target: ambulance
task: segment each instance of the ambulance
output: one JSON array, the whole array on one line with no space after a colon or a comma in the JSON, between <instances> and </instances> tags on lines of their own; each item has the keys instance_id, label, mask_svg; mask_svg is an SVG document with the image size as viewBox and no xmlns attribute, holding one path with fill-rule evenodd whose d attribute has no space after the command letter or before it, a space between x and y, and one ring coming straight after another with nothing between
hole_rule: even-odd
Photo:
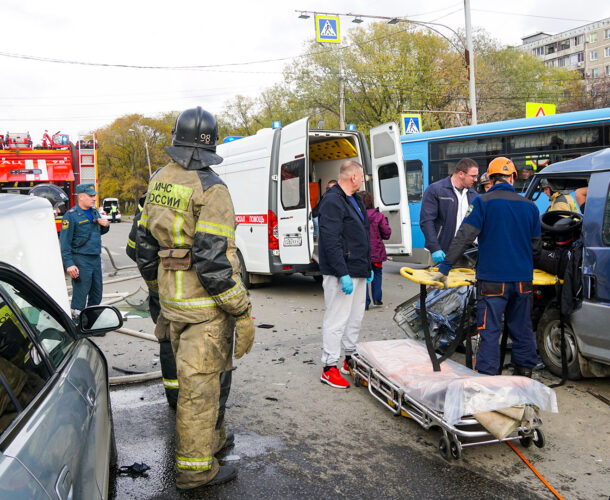
<instances>
[{"instance_id":1,"label":"ambulance","mask_svg":"<svg viewBox=\"0 0 610 500\"><path fill-rule=\"evenodd\" d=\"M317 239L314 235L312 212L324 194L328 180L338 179L340 166L346 160L353 160L363 165L365 177L362 189L373 193L375 205L387 218L392 229L391 239L385 242L389 256L406 256L412 254L411 229L406 185L406 174L403 164L399 127L394 123L386 123L370 130L371 155L364 134L356 130L309 130L309 118L303 118L284 127L266 128L251 136L240 138L228 138L216 149L224 161L213 168L228 186L235 208L237 226L236 243L244 271L243 280L246 286L270 281L273 275L299 273L321 280L317 259Z\"/></svg>"}]
</instances>

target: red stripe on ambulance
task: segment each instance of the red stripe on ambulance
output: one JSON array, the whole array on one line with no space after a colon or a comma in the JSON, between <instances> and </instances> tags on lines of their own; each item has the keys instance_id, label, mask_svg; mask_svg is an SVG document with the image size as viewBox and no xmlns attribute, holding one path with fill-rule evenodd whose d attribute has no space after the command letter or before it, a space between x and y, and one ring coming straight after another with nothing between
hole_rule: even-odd
<instances>
[{"instance_id":1,"label":"red stripe on ambulance","mask_svg":"<svg viewBox=\"0 0 610 500\"><path fill-rule=\"evenodd\" d=\"M256 224L265 225L268 223L268 214L235 214L236 224L258 225Z\"/></svg>"}]
</instances>

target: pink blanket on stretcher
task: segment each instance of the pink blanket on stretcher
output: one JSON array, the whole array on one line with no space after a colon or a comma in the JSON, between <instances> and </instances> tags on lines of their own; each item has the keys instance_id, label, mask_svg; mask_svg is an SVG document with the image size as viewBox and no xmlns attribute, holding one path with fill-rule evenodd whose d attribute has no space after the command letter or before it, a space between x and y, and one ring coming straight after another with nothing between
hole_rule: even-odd
<instances>
[{"instance_id":1,"label":"pink blanket on stretcher","mask_svg":"<svg viewBox=\"0 0 610 500\"><path fill-rule=\"evenodd\" d=\"M359 343L357 347L358 354L411 397L426 407L443 413L446 421L451 425L457 423L462 417L528 403L544 411L558 412L556 394L552 389L532 379L518 376L492 376L480 374L452 360L448 360L442 363L440 372L434 372L427 350L424 344L412 339L393 340Z\"/></svg>"}]
</instances>

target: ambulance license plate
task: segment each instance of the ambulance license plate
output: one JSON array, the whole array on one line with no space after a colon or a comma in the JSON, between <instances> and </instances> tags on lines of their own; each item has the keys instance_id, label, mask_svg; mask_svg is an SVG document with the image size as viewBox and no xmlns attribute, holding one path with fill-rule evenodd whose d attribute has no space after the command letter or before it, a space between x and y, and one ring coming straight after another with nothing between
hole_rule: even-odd
<instances>
[{"instance_id":1,"label":"ambulance license plate","mask_svg":"<svg viewBox=\"0 0 610 500\"><path fill-rule=\"evenodd\" d=\"M297 234L298 235L285 235L283 245L286 247L295 247L302 246L302 236Z\"/></svg>"}]
</instances>

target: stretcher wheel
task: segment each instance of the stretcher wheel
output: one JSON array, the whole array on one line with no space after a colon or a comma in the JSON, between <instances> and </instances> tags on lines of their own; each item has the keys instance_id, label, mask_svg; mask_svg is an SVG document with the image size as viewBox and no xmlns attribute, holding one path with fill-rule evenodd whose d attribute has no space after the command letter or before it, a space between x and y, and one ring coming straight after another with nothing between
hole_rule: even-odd
<instances>
[{"instance_id":1,"label":"stretcher wheel","mask_svg":"<svg viewBox=\"0 0 610 500\"><path fill-rule=\"evenodd\" d=\"M441 455L445 460L449 461L450 459L450 443L448 438L444 436L439 440L439 443L438 448Z\"/></svg>"},{"instance_id":2,"label":"stretcher wheel","mask_svg":"<svg viewBox=\"0 0 610 500\"><path fill-rule=\"evenodd\" d=\"M354 375L354 386L356 387L360 387L362 386L362 382L361 378L357 375Z\"/></svg>"},{"instance_id":3,"label":"stretcher wheel","mask_svg":"<svg viewBox=\"0 0 610 500\"><path fill-rule=\"evenodd\" d=\"M532 436L526 436L520 431L519 433L521 445L525 448L529 448L531 446L532 442Z\"/></svg>"},{"instance_id":4,"label":"stretcher wheel","mask_svg":"<svg viewBox=\"0 0 610 500\"><path fill-rule=\"evenodd\" d=\"M451 457L456 460L459 460L461 457L462 448L460 442L456 440L452 440L450 443L450 449Z\"/></svg>"},{"instance_id":5,"label":"stretcher wheel","mask_svg":"<svg viewBox=\"0 0 610 500\"><path fill-rule=\"evenodd\" d=\"M543 432L539 429L534 429L533 443L534 443L536 447L541 448L545 447L545 437Z\"/></svg>"}]
</instances>

